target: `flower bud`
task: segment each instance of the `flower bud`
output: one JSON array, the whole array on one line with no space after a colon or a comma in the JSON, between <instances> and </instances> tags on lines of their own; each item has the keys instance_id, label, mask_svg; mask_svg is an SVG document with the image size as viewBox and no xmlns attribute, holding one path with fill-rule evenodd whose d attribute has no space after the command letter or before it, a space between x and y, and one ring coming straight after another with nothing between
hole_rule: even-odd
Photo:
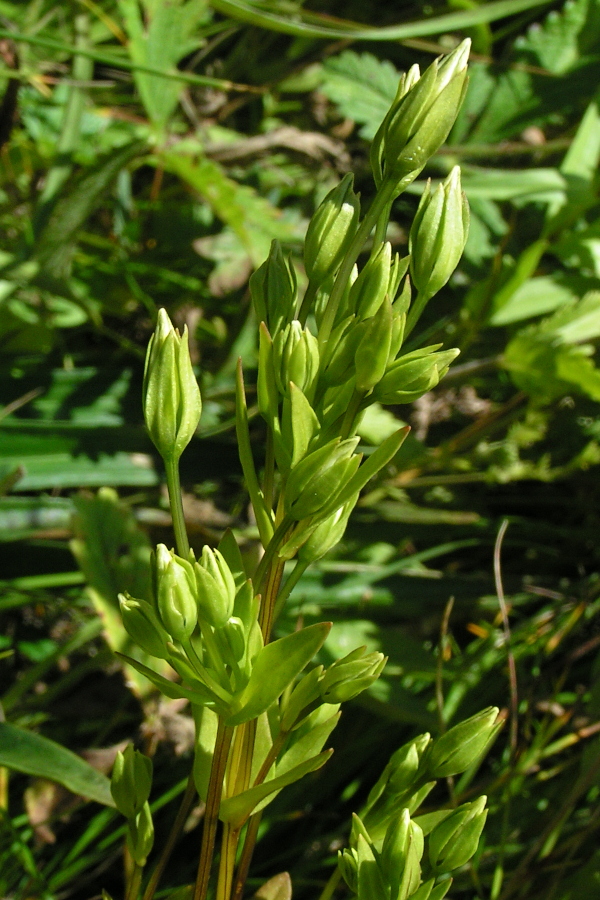
<instances>
[{"instance_id":1,"label":"flower bud","mask_svg":"<svg viewBox=\"0 0 600 900\"><path fill-rule=\"evenodd\" d=\"M268 424L272 425L278 415L279 397L277 389L273 359L273 341L263 321L259 328L259 342L257 388L258 410Z\"/></svg>"},{"instance_id":2,"label":"flower bud","mask_svg":"<svg viewBox=\"0 0 600 900\"><path fill-rule=\"evenodd\" d=\"M381 244L375 254L370 257L350 289L349 298L349 310L356 314L358 320L366 319L372 316L377 312L390 288L391 262L392 249L389 241Z\"/></svg>"},{"instance_id":3,"label":"flower bud","mask_svg":"<svg viewBox=\"0 0 600 900\"><path fill-rule=\"evenodd\" d=\"M143 651L156 658L167 659L166 642L169 638L165 633L153 608L148 602L141 600L136 600L126 593L118 596L123 624L129 636Z\"/></svg>"},{"instance_id":4,"label":"flower bud","mask_svg":"<svg viewBox=\"0 0 600 900\"><path fill-rule=\"evenodd\" d=\"M305 563L312 563L326 555L342 538L346 530L348 519L358 500L358 494L355 494L352 498L317 526L308 539L300 548L298 552L298 559Z\"/></svg>"},{"instance_id":5,"label":"flower bud","mask_svg":"<svg viewBox=\"0 0 600 900\"><path fill-rule=\"evenodd\" d=\"M389 367L383 378L376 387L372 396L376 400L384 404L396 404L412 402L436 386L447 371L451 362L459 353L458 349L436 352L435 344L433 347L423 348L404 355L397 360Z\"/></svg>"},{"instance_id":6,"label":"flower bud","mask_svg":"<svg viewBox=\"0 0 600 900\"><path fill-rule=\"evenodd\" d=\"M128 822L128 827L127 842L132 857L137 865L141 867L145 866L147 858L152 848L154 841L154 828L149 804L146 802L136 817Z\"/></svg>"},{"instance_id":7,"label":"flower bud","mask_svg":"<svg viewBox=\"0 0 600 900\"><path fill-rule=\"evenodd\" d=\"M448 872L464 865L476 852L488 812L485 807L487 797L483 796L474 801L460 806L434 828L429 837L429 856L433 870L437 873Z\"/></svg>"},{"instance_id":8,"label":"flower bud","mask_svg":"<svg viewBox=\"0 0 600 900\"><path fill-rule=\"evenodd\" d=\"M295 270L289 259L284 256L279 241L273 240L267 260L251 275L249 282L250 293L258 323L265 322L271 334L275 335L278 331L294 318L296 304L297 286Z\"/></svg>"},{"instance_id":9,"label":"flower bud","mask_svg":"<svg viewBox=\"0 0 600 900\"><path fill-rule=\"evenodd\" d=\"M365 321L365 329L355 354L355 379L356 389L360 391L369 391L383 378L388 364L393 330L393 315L391 301L386 297L375 315Z\"/></svg>"},{"instance_id":10,"label":"flower bud","mask_svg":"<svg viewBox=\"0 0 600 900\"><path fill-rule=\"evenodd\" d=\"M459 262L467 240L469 225L469 209L466 197L461 188L460 169L456 165L445 180L432 191L430 180L427 184L411 227L409 242L411 277L420 294L430 298L446 284Z\"/></svg>"},{"instance_id":11,"label":"flower bud","mask_svg":"<svg viewBox=\"0 0 600 900\"><path fill-rule=\"evenodd\" d=\"M173 327L165 310L160 308L156 329L149 342L145 363L143 387L143 407L146 426L153 442L164 460L177 460L191 439L199 423L202 408L200 392L193 370L189 353L187 327L181 336Z\"/></svg>"},{"instance_id":12,"label":"flower bud","mask_svg":"<svg viewBox=\"0 0 600 900\"><path fill-rule=\"evenodd\" d=\"M151 759L133 748L132 744L128 744L124 752L118 751L112 773L110 790L118 811L129 820L134 819L148 800L152 783L152 772L153 768Z\"/></svg>"},{"instance_id":13,"label":"flower bud","mask_svg":"<svg viewBox=\"0 0 600 900\"><path fill-rule=\"evenodd\" d=\"M471 41L467 39L445 58L435 60L418 80L414 80L417 71L411 70L413 84L406 90L407 82L401 83L401 90L407 91L401 96L397 97L374 140L375 147L372 157L375 163L376 182L379 168L383 178L387 176L397 181L412 181L447 137L460 109L467 84L467 63Z\"/></svg>"},{"instance_id":14,"label":"flower bud","mask_svg":"<svg viewBox=\"0 0 600 900\"><path fill-rule=\"evenodd\" d=\"M441 778L459 774L463 772L479 760L502 726L503 722L498 720L498 708L490 707L460 723L435 740L428 761L428 772L435 778Z\"/></svg>"},{"instance_id":15,"label":"flower bud","mask_svg":"<svg viewBox=\"0 0 600 900\"><path fill-rule=\"evenodd\" d=\"M345 384L354 374L354 357L366 327L365 323L356 321L356 317L352 315L347 317L336 325L327 344L326 355L322 363L322 379L327 386L332 387Z\"/></svg>"},{"instance_id":16,"label":"flower bud","mask_svg":"<svg viewBox=\"0 0 600 900\"><path fill-rule=\"evenodd\" d=\"M408 809L403 809L399 816L393 818L388 826L382 847L381 858L381 867L385 878L390 887L390 896L396 900L406 900L419 886L421 873L420 862L423 855L424 843L423 832L417 823L411 820Z\"/></svg>"},{"instance_id":17,"label":"flower bud","mask_svg":"<svg viewBox=\"0 0 600 900\"><path fill-rule=\"evenodd\" d=\"M217 550L213 550L205 545L203 549L201 559L194 563L194 570L196 581L199 616L215 628L222 628L232 615L236 592L234 578L222 554Z\"/></svg>"},{"instance_id":18,"label":"flower bud","mask_svg":"<svg viewBox=\"0 0 600 900\"><path fill-rule=\"evenodd\" d=\"M218 632L219 638L225 642L226 657L229 664L240 662L244 658L246 647L246 639L244 626L242 621L239 617L231 616Z\"/></svg>"},{"instance_id":19,"label":"flower bud","mask_svg":"<svg viewBox=\"0 0 600 900\"><path fill-rule=\"evenodd\" d=\"M295 520L303 519L316 514L327 505L331 503L332 499L340 492L356 471L360 463L361 456L353 454L359 439L353 438L342 441L335 439L302 459L291 471L285 487L285 512Z\"/></svg>"},{"instance_id":20,"label":"flower bud","mask_svg":"<svg viewBox=\"0 0 600 900\"><path fill-rule=\"evenodd\" d=\"M319 350L317 338L307 328L303 328L298 320L294 320L275 336L273 343L273 365L278 389L283 396L287 396L289 392L289 385L292 381L310 399L313 387L319 371Z\"/></svg>"},{"instance_id":21,"label":"flower bud","mask_svg":"<svg viewBox=\"0 0 600 900\"><path fill-rule=\"evenodd\" d=\"M319 665L303 676L293 689L282 711L280 726L282 732L291 731L298 723L298 719L303 710L315 703L320 697L319 683L323 672L323 666Z\"/></svg>"},{"instance_id":22,"label":"flower bud","mask_svg":"<svg viewBox=\"0 0 600 900\"><path fill-rule=\"evenodd\" d=\"M360 647L350 653L345 657L336 661L326 671L320 683L320 691L323 701L327 703L340 703L354 698L372 684L380 675L387 661L382 653L374 652L365 655L365 647Z\"/></svg>"},{"instance_id":23,"label":"flower bud","mask_svg":"<svg viewBox=\"0 0 600 900\"><path fill-rule=\"evenodd\" d=\"M338 851L338 865L343 878L350 889L353 893L357 893L358 887L358 868L357 864L356 853L351 850L345 849L342 851Z\"/></svg>"},{"instance_id":24,"label":"flower bud","mask_svg":"<svg viewBox=\"0 0 600 900\"><path fill-rule=\"evenodd\" d=\"M189 638L197 623L198 614L196 596L196 585L191 564L167 549L165 545L159 544L156 551L157 604L162 623L170 635L176 640L181 641Z\"/></svg>"},{"instance_id":25,"label":"flower bud","mask_svg":"<svg viewBox=\"0 0 600 900\"><path fill-rule=\"evenodd\" d=\"M310 281L319 284L338 269L356 233L360 212L359 200L353 189L353 175L348 173L338 186L329 192L316 211L309 224L304 245L304 257L306 272Z\"/></svg>"}]
</instances>

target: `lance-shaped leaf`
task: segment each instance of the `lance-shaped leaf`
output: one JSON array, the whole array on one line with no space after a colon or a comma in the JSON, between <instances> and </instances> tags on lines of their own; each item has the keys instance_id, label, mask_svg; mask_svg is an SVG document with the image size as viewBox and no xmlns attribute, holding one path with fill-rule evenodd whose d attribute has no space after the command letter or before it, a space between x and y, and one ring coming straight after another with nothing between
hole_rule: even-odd
<instances>
[{"instance_id":1,"label":"lance-shaped leaf","mask_svg":"<svg viewBox=\"0 0 600 900\"><path fill-rule=\"evenodd\" d=\"M325 751L293 768L284 774L260 785L254 787L222 802L219 815L220 819L236 829L241 827L258 804L265 798L298 780L310 772L314 771L324 765L331 755L333 750Z\"/></svg>"},{"instance_id":2,"label":"lance-shaped leaf","mask_svg":"<svg viewBox=\"0 0 600 900\"><path fill-rule=\"evenodd\" d=\"M362 490L371 478L375 476L395 455L402 445L410 430L410 426L404 426L384 440L380 446L371 454L335 497L329 506L322 510L319 517L324 518L332 514L338 508L348 501L352 496Z\"/></svg>"},{"instance_id":3,"label":"lance-shaped leaf","mask_svg":"<svg viewBox=\"0 0 600 900\"><path fill-rule=\"evenodd\" d=\"M115 806L110 790L110 782L108 778L96 770L84 760L69 750L52 740L6 723L0 723L0 765L30 775L48 779L59 783L75 794L111 807Z\"/></svg>"},{"instance_id":4,"label":"lance-shaped leaf","mask_svg":"<svg viewBox=\"0 0 600 900\"><path fill-rule=\"evenodd\" d=\"M180 684L170 681L152 670L138 661L121 653L115 654L125 661L143 675L163 694L171 699L187 698L190 702L197 704L204 705L208 703L215 703L216 699L214 695L202 686L198 684L193 690Z\"/></svg>"},{"instance_id":5,"label":"lance-shaped leaf","mask_svg":"<svg viewBox=\"0 0 600 900\"><path fill-rule=\"evenodd\" d=\"M270 707L310 661L323 644L331 627L331 623L318 623L291 634L267 645L260 651L254 663L248 684L235 701L230 715L225 722L229 726L238 725L255 718Z\"/></svg>"}]
</instances>

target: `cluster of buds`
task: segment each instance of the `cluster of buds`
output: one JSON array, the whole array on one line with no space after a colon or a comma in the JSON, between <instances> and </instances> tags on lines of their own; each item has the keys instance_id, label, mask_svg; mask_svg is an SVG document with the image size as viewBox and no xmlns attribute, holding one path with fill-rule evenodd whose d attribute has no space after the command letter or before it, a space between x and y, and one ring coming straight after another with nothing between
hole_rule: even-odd
<instances>
[{"instance_id":1,"label":"cluster of buds","mask_svg":"<svg viewBox=\"0 0 600 900\"><path fill-rule=\"evenodd\" d=\"M446 57L434 61L421 77L418 65L414 66L401 78L395 100L378 131L372 144L371 161L375 179L378 187L385 178L401 184L410 183L421 171L430 157L437 151L447 137L454 123L463 100L467 85L467 64L471 41L467 39Z\"/></svg>"},{"instance_id":2,"label":"cluster of buds","mask_svg":"<svg viewBox=\"0 0 600 900\"><path fill-rule=\"evenodd\" d=\"M278 241L273 241L268 258L250 277L249 286L256 318L258 323L264 322L271 335L276 335L279 331L295 318L297 295L297 286L295 270L289 259L285 257Z\"/></svg>"},{"instance_id":3,"label":"cluster of buds","mask_svg":"<svg viewBox=\"0 0 600 900\"><path fill-rule=\"evenodd\" d=\"M475 854L487 816L486 799L484 795L475 801L464 804L453 810L445 810L413 819L408 808L404 808L388 820L384 836L377 840L359 817L354 815L349 848L339 853L339 866L345 881L360 900L371 900L375 897L390 900L442 900L451 885L450 873L466 864Z\"/></svg>"},{"instance_id":4,"label":"cluster of buds","mask_svg":"<svg viewBox=\"0 0 600 900\"><path fill-rule=\"evenodd\" d=\"M111 780L111 793L117 809L127 820L127 844L132 857L138 866L143 867L152 848L154 840L154 829L148 801L152 784L152 762L150 758L135 750L130 743L123 752L118 752L114 765Z\"/></svg>"}]
</instances>

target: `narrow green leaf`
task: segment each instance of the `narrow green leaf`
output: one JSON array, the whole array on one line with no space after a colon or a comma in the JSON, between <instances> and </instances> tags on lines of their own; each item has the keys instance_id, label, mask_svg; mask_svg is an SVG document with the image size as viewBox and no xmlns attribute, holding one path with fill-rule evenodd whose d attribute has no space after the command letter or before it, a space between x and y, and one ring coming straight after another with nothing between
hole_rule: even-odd
<instances>
[{"instance_id":1,"label":"narrow green leaf","mask_svg":"<svg viewBox=\"0 0 600 900\"><path fill-rule=\"evenodd\" d=\"M236 828L241 827L258 804L266 797L297 781L305 775L323 766L334 751L329 750L309 759L280 776L228 799L222 802L219 815L220 819Z\"/></svg>"},{"instance_id":2,"label":"narrow green leaf","mask_svg":"<svg viewBox=\"0 0 600 900\"><path fill-rule=\"evenodd\" d=\"M321 38L350 38L354 40L391 40L396 41L421 36L441 33L467 28L481 23L494 21L540 6L547 5L548 0L497 0L464 12L453 13L409 23L379 28L366 28L349 21L338 27L310 24L302 21L298 15L284 17L264 10L241 0L211 0L212 7L227 16L261 27L280 32L304 37ZM310 20L316 19L313 13Z\"/></svg>"},{"instance_id":3,"label":"narrow green leaf","mask_svg":"<svg viewBox=\"0 0 600 900\"><path fill-rule=\"evenodd\" d=\"M236 701L233 714L224 723L229 726L238 725L255 718L265 711L275 702L285 689L312 659L324 642L331 627L331 623L317 623L266 645L259 653L254 663L248 684Z\"/></svg>"},{"instance_id":4,"label":"narrow green leaf","mask_svg":"<svg viewBox=\"0 0 600 900\"><path fill-rule=\"evenodd\" d=\"M6 723L0 723L0 765L30 775L58 782L77 795L93 800L107 806L114 807L114 802L110 793L110 782L108 778L96 770L80 757L52 740Z\"/></svg>"}]
</instances>

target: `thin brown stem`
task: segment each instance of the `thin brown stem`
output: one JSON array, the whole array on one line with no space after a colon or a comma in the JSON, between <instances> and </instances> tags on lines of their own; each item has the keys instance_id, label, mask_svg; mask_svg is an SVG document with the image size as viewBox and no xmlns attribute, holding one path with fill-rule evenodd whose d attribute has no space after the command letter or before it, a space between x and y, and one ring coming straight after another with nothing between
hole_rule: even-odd
<instances>
[{"instance_id":1,"label":"thin brown stem","mask_svg":"<svg viewBox=\"0 0 600 900\"><path fill-rule=\"evenodd\" d=\"M232 887L235 868L235 861L240 832L239 829L234 829L226 823L223 828L222 842L217 890L216 895L216 900L229 900Z\"/></svg>"},{"instance_id":2,"label":"thin brown stem","mask_svg":"<svg viewBox=\"0 0 600 900\"><path fill-rule=\"evenodd\" d=\"M143 900L152 900L154 894L174 848L180 836L190 811L193 802L196 795L196 789L193 774L190 774L184 795L181 801L180 806L166 843L163 848L161 855L143 895Z\"/></svg>"},{"instance_id":3,"label":"thin brown stem","mask_svg":"<svg viewBox=\"0 0 600 900\"><path fill-rule=\"evenodd\" d=\"M218 728L215 749L209 782L198 871L192 900L206 900L208 889L216 836L219 810L223 788L223 780L234 730L232 727L225 726L223 721L220 717Z\"/></svg>"},{"instance_id":4,"label":"thin brown stem","mask_svg":"<svg viewBox=\"0 0 600 900\"><path fill-rule=\"evenodd\" d=\"M258 812L250 818L238 867L236 874L231 896L231 900L241 900L244 888L248 875L254 849L256 844L262 813Z\"/></svg>"},{"instance_id":5,"label":"thin brown stem","mask_svg":"<svg viewBox=\"0 0 600 900\"><path fill-rule=\"evenodd\" d=\"M503 519L496 540L494 550L494 574L496 591L500 608L507 652L509 679L511 713L510 730L510 749L511 755L515 754L517 748L518 730L518 690L515 658L510 646L511 633L503 586L501 568L501 553L502 543L509 523L507 519Z\"/></svg>"}]
</instances>

